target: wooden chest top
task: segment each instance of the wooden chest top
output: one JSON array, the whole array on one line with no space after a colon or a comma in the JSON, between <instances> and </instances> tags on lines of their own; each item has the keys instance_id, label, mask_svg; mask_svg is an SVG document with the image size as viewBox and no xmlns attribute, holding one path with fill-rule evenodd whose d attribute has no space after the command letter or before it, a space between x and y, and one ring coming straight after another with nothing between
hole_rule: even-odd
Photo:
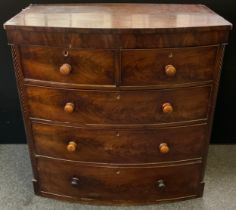
<instances>
[{"instance_id":1,"label":"wooden chest top","mask_svg":"<svg viewBox=\"0 0 236 210\"><path fill-rule=\"evenodd\" d=\"M7 31L9 44L34 45L51 46L60 47L94 49L131 49L181 47L214 45L221 43L227 43L229 30L233 25L203 5L165 4L121 4L107 3L105 4L69 4L39 5L31 5L23 10L17 15L5 23L4 26Z\"/></svg>"},{"instance_id":2,"label":"wooden chest top","mask_svg":"<svg viewBox=\"0 0 236 210\"><path fill-rule=\"evenodd\" d=\"M208 27L216 29L227 29L231 27L231 24L223 18L215 13L204 5L164 4L114 4L105 3L101 4L75 4L37 5L32 5L28 7L11 19L5 24L5 28L9 29L12 28L24 27L59 28L96 29L173 29L196 28L204 30Z\"/></svg>"}]
</instances>

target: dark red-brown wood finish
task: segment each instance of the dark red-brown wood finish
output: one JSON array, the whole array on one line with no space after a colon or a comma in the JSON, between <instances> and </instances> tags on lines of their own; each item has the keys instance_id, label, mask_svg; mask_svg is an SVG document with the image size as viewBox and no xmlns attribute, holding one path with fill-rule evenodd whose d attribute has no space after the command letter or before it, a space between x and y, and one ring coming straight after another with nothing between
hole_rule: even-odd
<instances>
[{"instance_id":1,"label":"dark red-brown wood finish","mask_svg":"<svg viewBox=\"0 0 236 210\"><path fill-rule=\"evenodd\" d=\"M105 204L145 204L188 199L202 196L204 184L203 180L215 106L225 45L227 42L231 24L203 5L127 4L75 4L57 5L31 5L4 24L12 50L18 89L30 153L34 175L33 180L35 193L47 197L79 202Z\"/></svg>"}]
</instances>

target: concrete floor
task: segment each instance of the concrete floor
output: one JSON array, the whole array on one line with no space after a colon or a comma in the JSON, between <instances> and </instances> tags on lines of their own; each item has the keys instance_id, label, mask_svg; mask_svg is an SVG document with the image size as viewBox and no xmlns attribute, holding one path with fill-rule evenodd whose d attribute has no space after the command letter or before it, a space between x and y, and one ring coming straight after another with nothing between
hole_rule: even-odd
<instances>
[{"instance_id":1,"label":"concrete floor","mask_svg":"<svg viewBox=\"0 0 236 210\"><path fill-rule=\"evenodd\" d=\"M0 210L71 210L75 209L86 210L152 210L220 210L236 210L236 145L218 145L210 146L207 169L205 179L205 192L203 198L196 199L168 204L166 204L145 206L123 207L99 206L85 205L63 202L40 197L33 194L32 184L31 181L32 177L31 168L26 145L0 145Z\"/></svg>"}]
</instances>

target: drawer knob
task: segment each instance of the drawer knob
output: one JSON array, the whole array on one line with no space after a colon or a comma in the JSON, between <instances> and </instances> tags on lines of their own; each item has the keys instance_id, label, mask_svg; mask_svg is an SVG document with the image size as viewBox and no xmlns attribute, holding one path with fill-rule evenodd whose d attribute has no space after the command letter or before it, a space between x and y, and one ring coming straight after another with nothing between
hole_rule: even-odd
<instances>
[{"instance_id":1,"label":"drawer knob","mask_svg":"<svg viewBox=\"0 0 236 210\"><path fill-rule=\"evenodd\" d=\"M74 103L73 103L70 102L66 103L64 107L64 111L67 113L72 113L74 110Z\"/></svg>"},{"instance_id":2,"label":"drawer knob","mask_svg":"<svg viewBox=\"0 0 236 210\"><path fill-rule=\"evenodd\" d=\"M165 68L165 72L168 77L172 77L175 76L176 72L176 68L172 65L166 65Z\"/></svg>"},{"instance_id":3,"label":"drawer knob","mask_svg":"<svg viewBox=\"0 0 236 210\"><path fill-rule=\"evenodd\" d=\"M169 150L169 146L165 143L162 143L159 145L159 149L160 153L164 154L168 153L170 149Z\"/></svg>"},{"instance_id":4,"label":"drawer knob","mask_svg":"<svg viewBox=\"0 0 236 210\"><path fill-rule=\"evenodd\" d=\"M77 187L79 183L79 179L76 177L72 177L71 184L71 185L76 187L76 185Z\"/></svg>"},{"instance_id":5,"label":"drawer knob","mask_svg":"<svg viewBox=\"0 0 236 210\"><path fill-rule=\"evenodd\" d=\"M72 152L74 152L77 148L77 143L73 141L70 141L67 146L67 151Z\"/></svg>"},{"instance_id":6,"label":"drawer knob","mask_svg":"<svg viewBox=\"0 0 236 210\"><path fill-rule=\"evenodd\" d=\"M60 67L60 70L59 70L62 75L66 75L70 74L71 70L71 65L66 63L64 64Z\"/></svg>"},{"instance_id":7,"label":"drawer knob","mask_svg":"<svg viewBox=\"0 0 236 210\"><path fill-rule=\"evenodd\" d=\"M170 103L166 102L168 103L164 103L162 106L162 109L163 113L169 113L173 112L173 107Z\"/></svg>"},{"instance_id":8,"label":"drawer knob","mask_svg":"<svg viewBox=\"0 0 236 210\"><path fill-rule=\"evenodd\" d=\"M158 188L163 189L166 187L166 186L163 180L161 179L157 181L156 184Z\"/></svg>"}]
</instances>

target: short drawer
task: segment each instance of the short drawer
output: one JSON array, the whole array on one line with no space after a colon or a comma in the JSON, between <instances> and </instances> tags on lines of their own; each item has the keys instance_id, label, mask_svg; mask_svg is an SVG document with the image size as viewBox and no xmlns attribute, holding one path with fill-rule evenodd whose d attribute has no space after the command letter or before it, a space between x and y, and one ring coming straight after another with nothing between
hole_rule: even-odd
<instances>
[{"instance_id":1,"label":"short drawer","mask_svg":"<svg viewBox=\"0 0 236 210\"><path fill-rule=\"evenodd\" d=\"M20 50L22 58L22 63L24 75L25 78L45 81L67 83L78 84L107 85L115 85L114 73L115 75L115 51L109 50L97 50L75 49L71 49L47 47L29 46L21 46Z\"/></svg>"},{"instance_id":2,"label":"short drawer","mask_svg":"<svg viewBox=\"0 0 236 210\"><path fill-rule=\"evenodd\" d=\"M183 197L197 196L200 188L201 162L190 163L185 165L183 164L160 166L144 166L140 167L136 166L130 167L105 166L95 165L88 165L70 162L55 160L50 160L46 158L38 158L39 184L40 182L39 190L45 193L55 194L60 196L64 196L80 200L95 200L111 202L134 201L141 203L166 199L171 199Z\"/></svg>"},{"instance_id":3,"label":"short drawer","mask_svg":"<svg viewBox=\"0 0 236 210\"><path fill-rule=\"evenodd\" d=\"M134 86L145 85L171 85L182 84L205 81L209 81L213 80L214 74L215 63L217 51L217 47L212 46L208 47L180 48L154 49L126 50L121 51L122 84L122 85L129 86L136 85Z\"/></svg>"},{"instance_id":4,"label":"short drawer","mask_svg":"<svg viewBox=\"0 0 236 210\"><path fill-rule=\"evenodd\" d=\"M132 129L91 129L60 126L33 122L32 127L34 138L35 152L39 155L48 156L63 159L88 162L129 164L136 163L149 163L173 161L201 158L204 146L206 144L207 124L165 128L147 129L140 130Z\"/></svg>"},{"instance_id":5,"label":"short drawer","mask_svg":"<svg viewBox=\"0 0 236 210\"><path fill-rule=\"evenodd\" d=\"M74 123L87 124L146 124L167 123L203 119L207 118L209 104L208 104L211 86L184 88L161 90L148 90L130 91L105 91L57 89L32 86L27 86L26 90L31 118L37 118Z\"/></svg>"}]
</instances>

